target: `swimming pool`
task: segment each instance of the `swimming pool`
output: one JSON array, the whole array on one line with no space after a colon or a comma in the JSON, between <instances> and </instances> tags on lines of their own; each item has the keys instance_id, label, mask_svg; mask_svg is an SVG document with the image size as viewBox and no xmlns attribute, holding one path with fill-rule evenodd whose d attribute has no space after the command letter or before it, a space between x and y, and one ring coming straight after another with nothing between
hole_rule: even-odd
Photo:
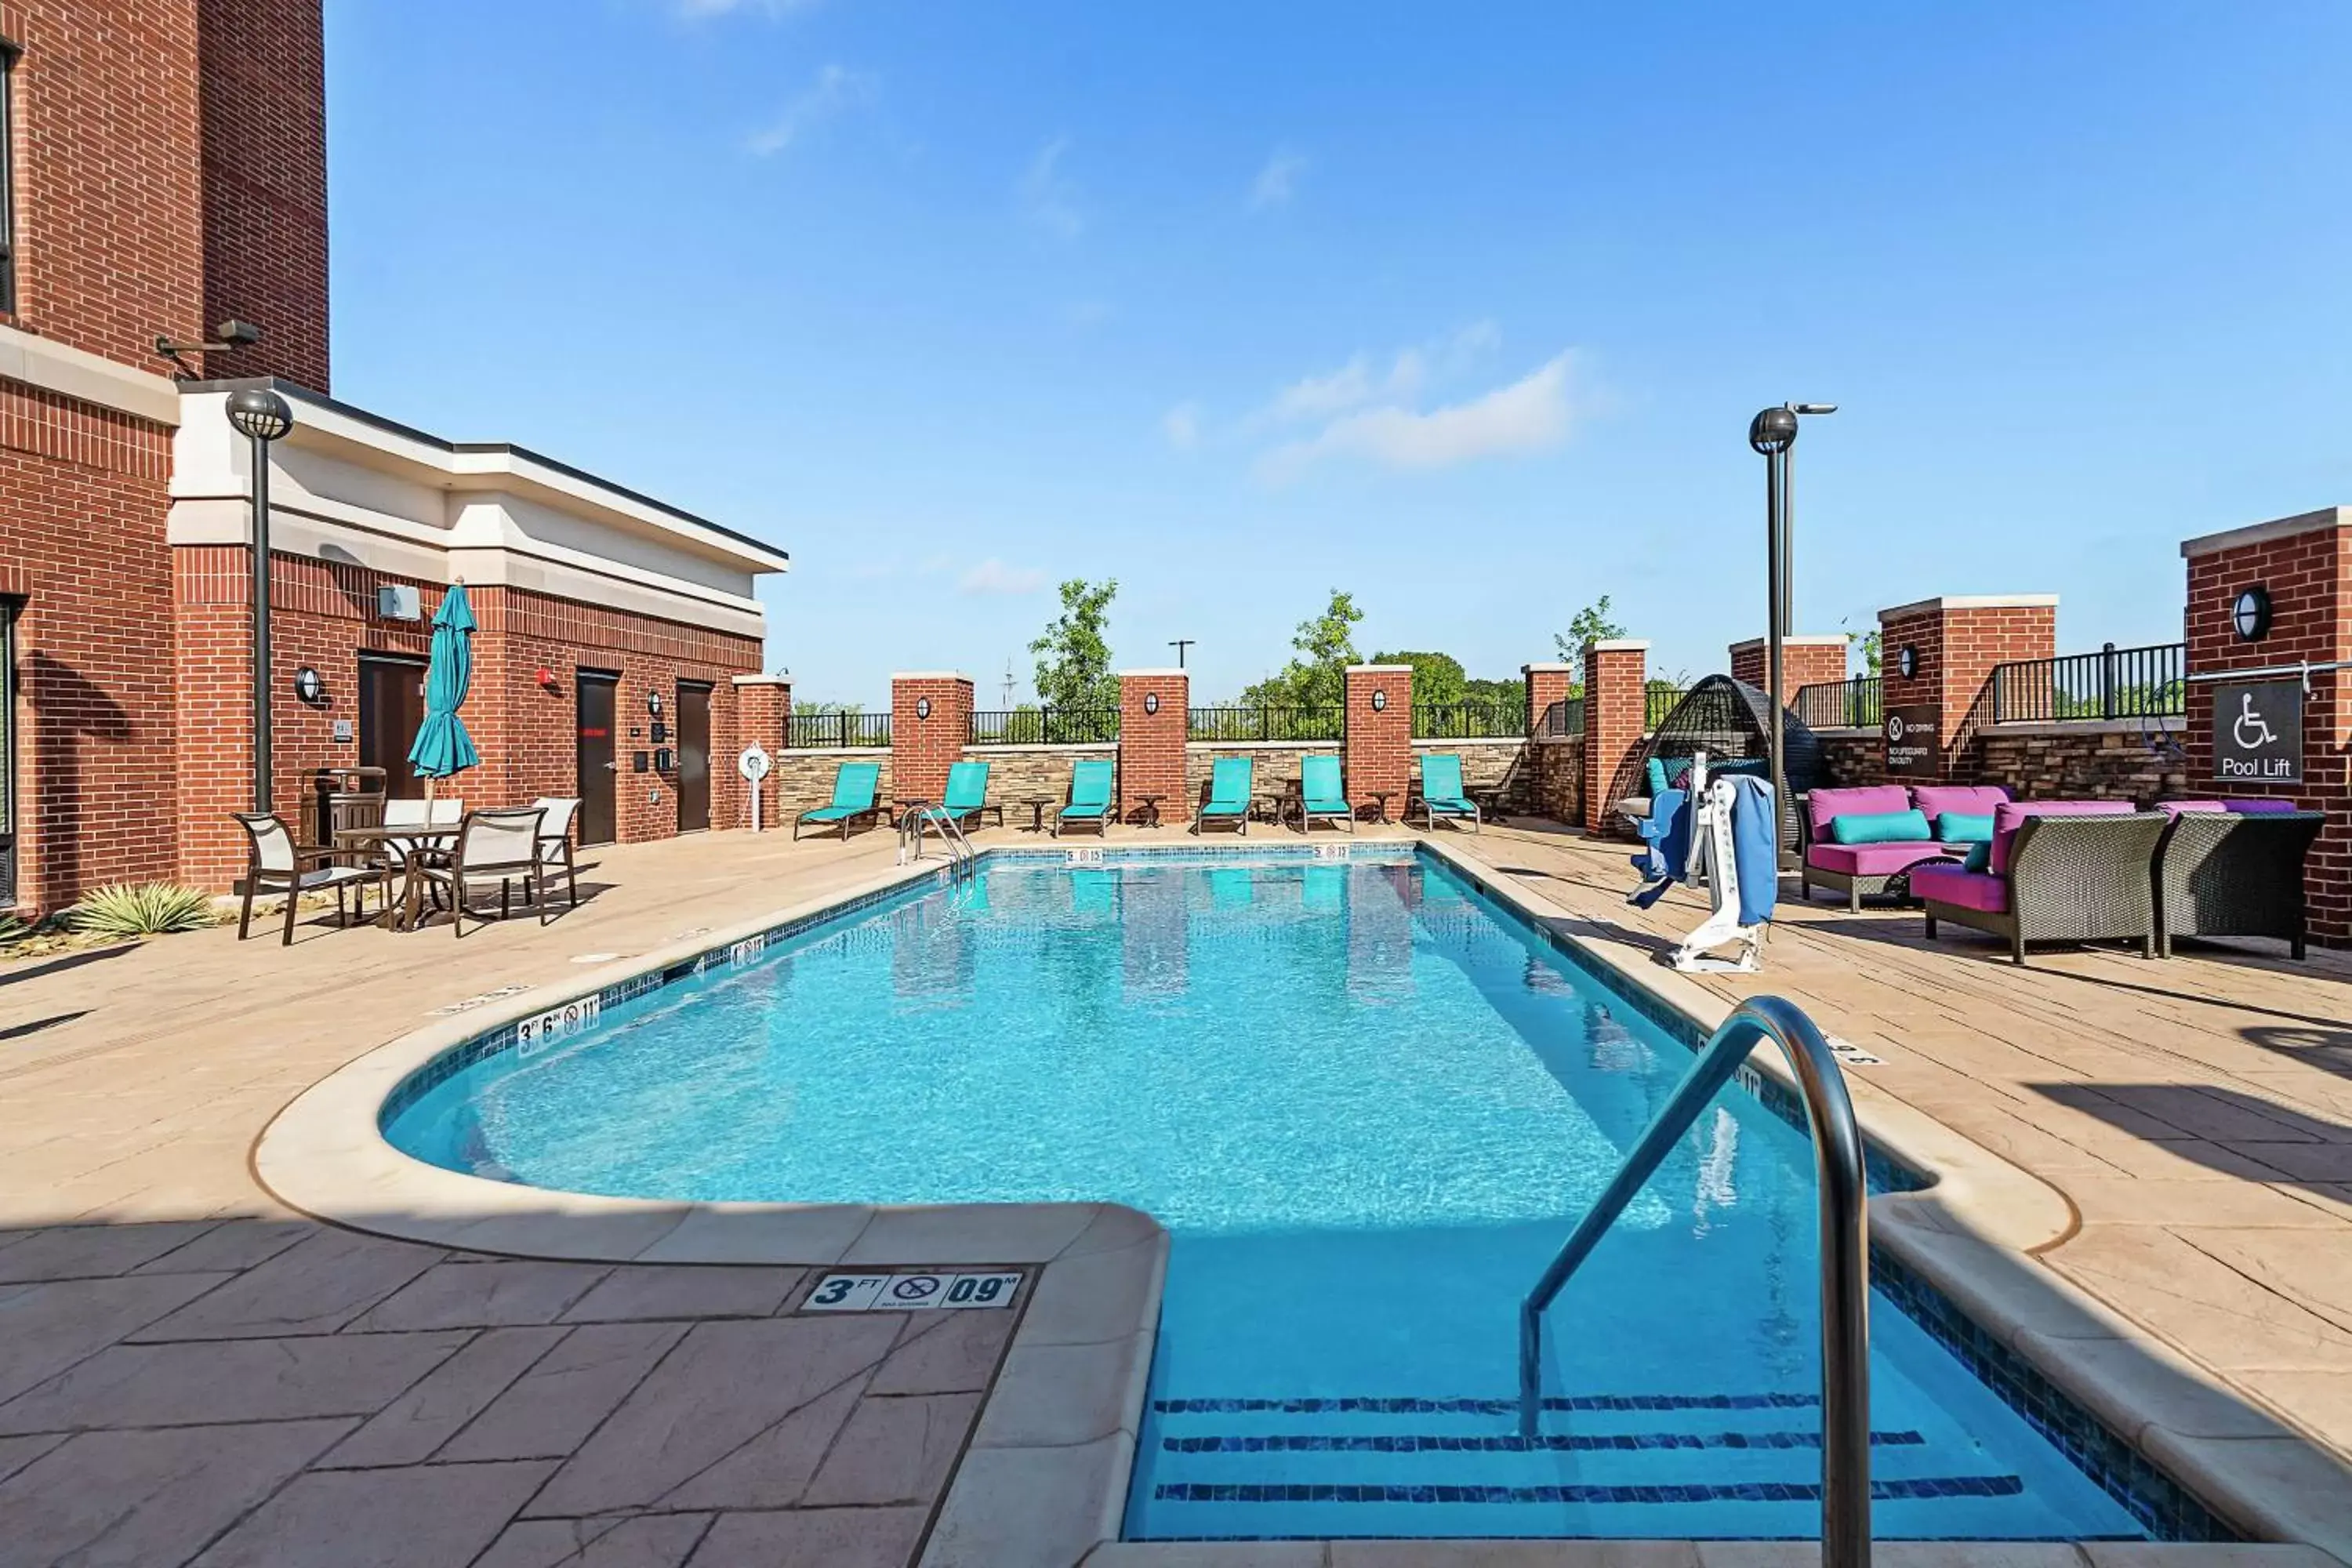
<instances>
[{"instance_id":1,"label":"swimming pool","mask_svg":"<svg viewBox=\"0 0 2352 1568\"><path fill-rule=\"evenodd\" d=\"M1516 1306L1689 1063L1689 1050L1434 859L1403 851L1349 857L1108 856L1099 867L990 856L974 880L919 888L689 979L607 1006L597 1026L535 1054L507 1050L397 1100L384 1134L407 1153L448 1168L564 1191L666 1198L910 1203L1082 1200L1126 1203L1160 1217L1174 1240L1127 1526L1129 1538L1333 1536L1784 1537L1816 1531L1819 1430L1812 1173L1804 1137L1749 1093L1727 1090L1561 1298L1549 1321L1544 1431L1532 1444L1515 1436ZM1874 1523L1881 1538L2140 1538L2135 1518L1883 1294L1874 1310Z\"/></svg>"}]
</instances>

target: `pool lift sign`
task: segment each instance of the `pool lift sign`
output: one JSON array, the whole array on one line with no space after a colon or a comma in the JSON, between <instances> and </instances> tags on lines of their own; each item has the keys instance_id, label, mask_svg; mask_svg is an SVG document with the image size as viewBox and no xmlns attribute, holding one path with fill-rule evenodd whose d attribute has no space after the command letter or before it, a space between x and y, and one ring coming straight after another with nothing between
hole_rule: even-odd
<instances>
[{"instance_id":1,"label":"pool lift sign","mask_svg":"<svg viewBox=\"0 0 2352 1568\"><path fill-rule=\"evenodd\" d=\"M2303 683L2295 679L2215 683L2211 712L2215 779L2240 784L2301 782L2303 772Z\"/></svg>"}]
</instances>

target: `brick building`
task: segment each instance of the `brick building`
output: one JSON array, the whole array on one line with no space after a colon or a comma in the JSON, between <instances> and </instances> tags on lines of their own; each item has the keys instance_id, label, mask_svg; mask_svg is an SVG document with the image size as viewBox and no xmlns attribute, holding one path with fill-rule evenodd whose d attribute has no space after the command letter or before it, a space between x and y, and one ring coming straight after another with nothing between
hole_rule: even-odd
<instances>
[{"instance_id":1,"label":"brick building","mask_svg":"<svg viewBox=\"0 0 2352 1568\"><path fill-rule=\"evenodd\" d=\"M758 669L764 626L753 580L787 565L783 552L579 470L506 445L450 444L331 400L322 38L320 0L0 0L0 909L54 910L100 882L164 879L224 888L244 860L230 813L250 800L250 477L246 447L222 415L230 390L264 380L293 405L297 428L271 450L274 791L280 815L298 816L317 767L382 764L400 789L431 616L449 583L465 580L480 626L467 718L485 761L450 791L477 805L582 794L586 837L635 839L741 819L730 749L738 743L738 678ZM231 318L260 327L257 342L163 359L157 340L194 345ZM324 689L310 702L294 695L299 670L315 670Z\"/></svg>"}]
</instances>

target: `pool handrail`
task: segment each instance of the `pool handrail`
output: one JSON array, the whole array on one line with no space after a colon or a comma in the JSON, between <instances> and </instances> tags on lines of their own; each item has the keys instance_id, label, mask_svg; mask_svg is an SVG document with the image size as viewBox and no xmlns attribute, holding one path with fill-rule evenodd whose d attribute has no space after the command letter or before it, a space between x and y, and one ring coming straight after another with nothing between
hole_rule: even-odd
<instances>
[{"instance_id":1,"label":"pool handrail","mask_svg":"<svg viewBox=\"0 0 2352 1568\"><path fill-rule=\"evenodd\" d=\"M1770 1037L1787 1058L1805 1104L1818 1174L1821 1237L1822 1473L1822 1561L1825 1568L1867 1568L1871 1559L1867 1189L1864 1143L1842 1073L1826 1038L1801 1009L1778 996L1759 995L1743 1001L1708 1039L1692 1067L1524 1301L1521 1310L1519 1359L1521 1434L1535 1437L1539 1418L1542 1318L1557 1295L1760 1040Z\"/></svg>"}]
</instances>

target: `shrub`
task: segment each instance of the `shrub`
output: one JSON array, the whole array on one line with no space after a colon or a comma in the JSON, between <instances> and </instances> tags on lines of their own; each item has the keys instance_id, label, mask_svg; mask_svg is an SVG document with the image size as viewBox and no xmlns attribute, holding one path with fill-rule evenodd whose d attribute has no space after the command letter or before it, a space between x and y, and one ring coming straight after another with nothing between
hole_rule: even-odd
<instances>
[{"instance_id":1,"label":"shrub","mask_svg":"<svg viewBox=\"0 0 2352 1568\"><path fill-rule=\"evenodd\" d=\"M15 916L0 912L0 948L4 948L22 940L32 933L32 925Z\"/></svg>"},{"instance_id":2,"label":"shrub","mask_svg":"<svg viewBox=\"0 0 2352 1568\"><path fill-rule=\"evenodd\" d=\"M211 899L199 890L170 883L157 882L142 884L115 884L95 889L64 913L65 924L77 932L112 937L131 937L201 929L216 923Z\"/></svg>"}]
</instances>

